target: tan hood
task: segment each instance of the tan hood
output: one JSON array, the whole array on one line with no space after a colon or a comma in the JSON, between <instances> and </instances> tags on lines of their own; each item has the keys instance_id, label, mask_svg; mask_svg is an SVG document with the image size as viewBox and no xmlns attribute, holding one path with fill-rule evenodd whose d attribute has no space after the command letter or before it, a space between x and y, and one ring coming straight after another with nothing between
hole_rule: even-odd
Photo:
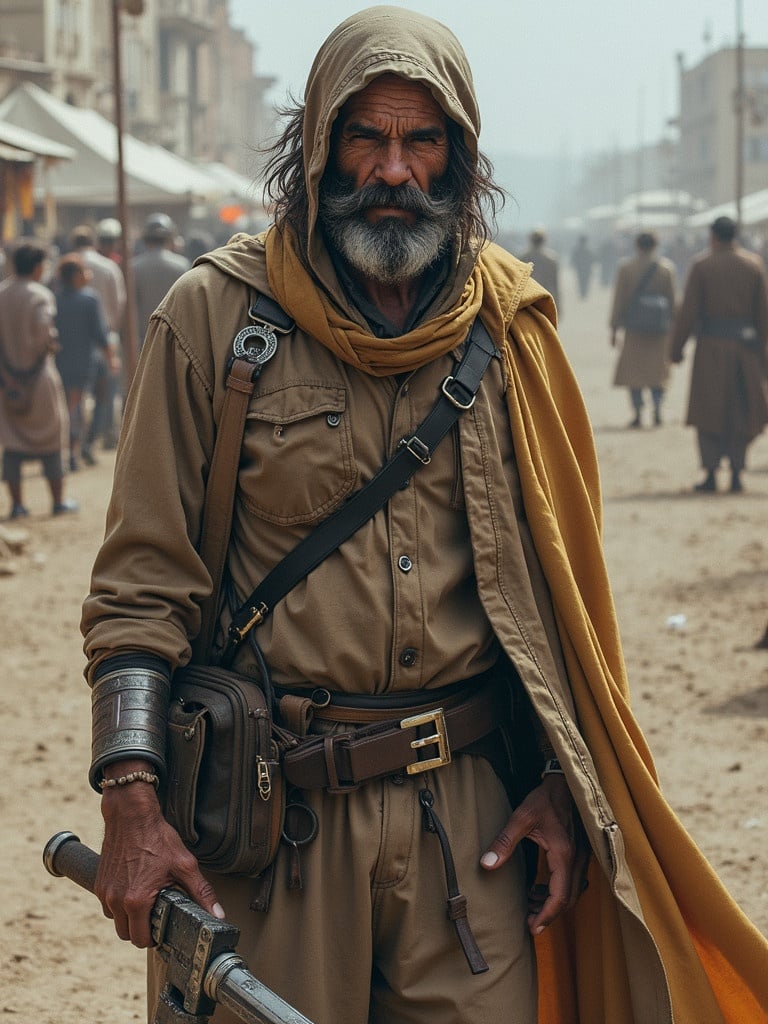
<instances>
[{"instance_id":1,"label":"tan hood","mask_svg":"<svg viewBox=\"0 0 768 1024\"><path fill-rule=\"evenodd\" d=\"M303 138L305 179L309 197L309 263L316 272L323 266L324 245L316 229L318 186L328 159L331 130L338 112L349 97L362 90L374 79L386 73L424 83L447 115L462 128L469 151L477 158L480 120L470 67L460 43L448 28L429 17L394 6L377 6L360 11L340 24L323 43L310 70L305 93L305 114Z\"/></svg>"},{"instance_id":2,"label":"tan hood","mask_svg":"<svg viewBox=\"0 0 768 1024\"><path fill-rule=\"evenodd\" d=\"M333 122L345 101L382 74L391 73L425 84L448 117L461 127L470 153L477 159L480 118L471 70L461 44L448 28L430 17L395 6L383 5L362 10L341 23L322 44L309 73L305 94L305 111L303 140L305 181L309 196L308 259L310 270L340 305L346 304L320 230L317 226L318 187L328 159ZM261 240L237 234L226 247L200 258L264 291L268 291L263 275L264 248ZM505 265L504 287L514 298L514 308L537 304L554 324L555 313L546 292L530 280L530 267L508 255L501 257ZM450 308L458 299L475 263L476 254L468 251L458 255L453 280L441 298L441 309ZM492 246L496 257L501 252Z\"/></svg>"}]
</instances>

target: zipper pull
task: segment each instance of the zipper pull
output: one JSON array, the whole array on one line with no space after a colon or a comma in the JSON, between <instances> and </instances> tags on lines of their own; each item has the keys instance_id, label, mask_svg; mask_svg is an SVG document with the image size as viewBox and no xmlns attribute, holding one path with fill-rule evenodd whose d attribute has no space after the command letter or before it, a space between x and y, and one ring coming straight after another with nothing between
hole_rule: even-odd
<instances>
[{"instance_id":1,"label":"zipper pull","mask_svg":"<svg viewBox=\"0 0 768 1024\"><path fill-rule=\"evenodd\" d=\"M268 763L258 754L256 767L257 771L257 786L261 799L266 802L270 799L272 787Z\"/></svg>"}]
</instances>

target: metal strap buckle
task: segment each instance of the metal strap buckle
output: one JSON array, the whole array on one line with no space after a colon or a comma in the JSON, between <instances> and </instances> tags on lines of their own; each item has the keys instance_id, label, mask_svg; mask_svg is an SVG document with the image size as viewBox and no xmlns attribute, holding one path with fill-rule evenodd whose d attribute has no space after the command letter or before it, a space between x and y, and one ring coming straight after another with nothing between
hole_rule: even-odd
<instances>
[{"instance_id":1,"label":"metal strap buckle","mask_svg":"<svg viewBox=\"0 0 768 1024\"><path fill-rule=\"evenodd\" d=\"M437 745L438 756L432 758L414 762L406 766L406 770L409 775L420 773L430 769L448 765L451 761L451 753L448 740L443 708L439 708L434 710L403 719L400 723L401 728L415 728L426 725L434 724L436 730L434 734L411 741L410 747L415 750L435 744Z\"/></svg>"},{"instance_id":2,"label":"metal strap buckle","mask_svg":"<svg viewBox=\"0 0 768 1024\"><path fill-rule=\"evenodd\" d=\"M257 607L251 607L249 610L251 617L246 624L240 627L233 622L230 624L228 632L230 637L239 641L242 641L250 630L256 625L261 624L269 613L269 607L263 602Z\"/></svg>"},{"instance_id":3,"label":"metal strap buckle","mask_svg":"<svg viewBox=\"0 0 768 1024\"><path fill-rule=\"evenodd\" d=\"M472 395L468 403L463 403L452 394L448 389L448 385L456 380L453 375L448 375L441 385L441 389L446 398L457 408L463 411L470 409L474 405L476 396Z\"/></svg>"},{"instance_id":4,"label":"metal strap buckle","mask_svg":"<svg viewBox=\"0 0 768 1024\"><path fill-rule=\"evenodd\" d=\"M415 435L409 439L403 437L399 443L399 447L404 447L420 462L424 465L428 465L431 461L431 455L428 446Z\"/></svg>"}]
</instances>

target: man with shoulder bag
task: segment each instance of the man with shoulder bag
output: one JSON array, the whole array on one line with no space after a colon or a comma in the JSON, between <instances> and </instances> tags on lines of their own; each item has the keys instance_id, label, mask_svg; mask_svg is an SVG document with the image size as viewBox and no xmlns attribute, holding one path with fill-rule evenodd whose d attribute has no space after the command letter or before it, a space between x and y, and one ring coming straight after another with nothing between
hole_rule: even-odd
<instances>
[{"instance_id":1,"label":"man with shoulder bag","mask_svg":"<svg viewBox=\"0 0 768 1024\"><path fill-rule=\"evenodd\" d=\"M12 255L14 273L0 284L0 445L2 449L3 479L8 489L11 501L10 519L29 516L29 510L23 501L23 465L30 461L40 461L51 495L53 515L77 511L77 503L64 497L63 449L68 440L69 422L65 393L55 360L58 343L55 321L56 301L51 290L41 283L47 257L46 247L34 241L22 241L15 248Z\"/></svg>"},{"instance_id":2,"label":"man with shoulder bag","mask_svg":"<svg viewBox=\"0 0 768 1024\"><path fill-rule=\"evenodd\" d=\"M662 405L669 374L668 340L675 304L675 269L671 261L654 256L659 242L653 232L641 232L636 239L636 255L620 263L615 285L610 320L612 348L617 346L619 329L624 331L612 385L628 389L634 415L628 427L634 429L641 428L645 389L650 391L653 413L653 426L660 426L662 422Z\"/></svg>"},{"instance_id":3,"label":"man with shoulder bag","mask_svg":"<svg viewBox=\"0 0 768 1024\"><path fill-rule=\"evenodd\" d=\"M452 32L432 19L394 7L374 7L349 17L324 42L265 172L276 223L260 237L241 235L197 260L153 314L126 413L107 528L82 616L94 715L92 784L102 790L105 835L96 890L119 935L144 948L151 944L149 913L160 888L176 885L241 929L238 951L268 985L316 1023L484 1022L736 1020L720 1007L726 999L747 1013L768 1002L762 962L768 949L703 862L660 793L651 760L628 708L627 686L600 542L600 498L588 418L555 331L552 297L530 280L530 269L488 241L498 190L478 146L479 115L467 59ZM164 981L165 963L150 956L150 1007ZM220 696L231 685L241 712L224 709ZM225 763L217 751L227 747L244 752ZM282 837L275 854L269 848L276 821ZM262 849L246 864L248 838ZM218 1007L215 1024L235 1019ZM230 725L236 740L216 742Z\"/></svg>"}]
</instances>

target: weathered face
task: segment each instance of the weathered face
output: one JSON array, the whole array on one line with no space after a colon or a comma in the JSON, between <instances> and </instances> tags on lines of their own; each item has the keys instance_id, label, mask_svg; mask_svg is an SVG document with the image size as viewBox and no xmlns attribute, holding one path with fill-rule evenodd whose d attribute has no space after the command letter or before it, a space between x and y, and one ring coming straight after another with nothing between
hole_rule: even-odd
<instances>
[{"instance_id":1,"label":"weathered face","mask_svg":"<svg viewBox=\"0 0 768 1024\"><path fill-rule=\"evenodd\" d=\"M349 100L341 110L334 131L330 161L319 187L319 216L328 240L363 277L389 285L415 279L450 247L457 231L459 199L455 189L446 182L450 150L447 118L425 86L385 74Z\"/></svg>"},{"instance_id":2,"label":"weathered face","mask_svg":"<svg viewBox=\"0 0 768 1024\"><path fill-rule=\"evenodd\" d=\"M444 175L448 165L449 145L446 127L446 116L426 87L388 74L380 77L347 101L339 115L339 124L331 157L338 175L348 180L356 191L366 185L409 186L428 194L434 183ZM410 224L415 218L413 212L396 207L372 207L364 214L371 225L383 217L400 217Z\"/></svg>"}]
</instances>

